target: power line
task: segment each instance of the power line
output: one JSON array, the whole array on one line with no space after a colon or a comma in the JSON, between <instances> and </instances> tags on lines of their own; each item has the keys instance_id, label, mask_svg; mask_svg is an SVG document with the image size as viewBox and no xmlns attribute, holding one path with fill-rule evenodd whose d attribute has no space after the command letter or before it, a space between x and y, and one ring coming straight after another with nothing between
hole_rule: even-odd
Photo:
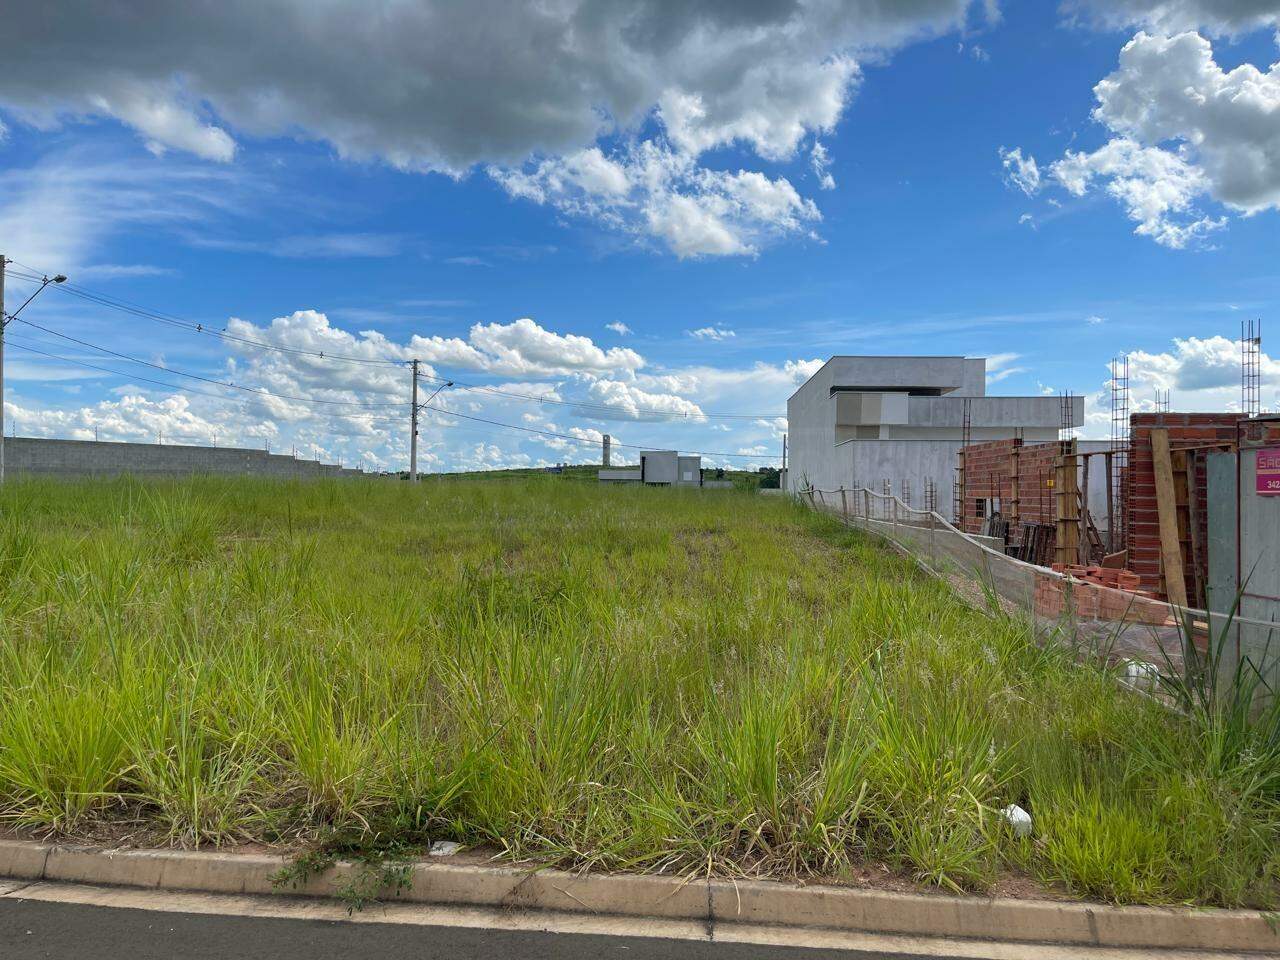
<instances>
[{"instance_id":1,"label":"power line","mask_svg":"<svg viewBox=\"0 0 1280 960\"><path fill-rule=\"evenodd\" d=\"M454 379L453 383L459 388L489 393L513 399L588 409L629 412L633 409L638 412L675 421L699 421L713 419L736 420L765 420L779 418L782 414L734 414L701 412L693 414L640 406L629 408L620 405L578 400L565 400L521 393L500 388L473 384ZM447 378L438 375L421 374L422 378L442 382Z\"/></svg>"},{"instance_id":2,"label":"power line","mask_svg":"<svg viewBox=\"0 0 1280 960\"><path fill-rule=\"evenodd\" d=\"M556 432L521 426L455 412L442 407L424 404L430 409L448 416L544 436L580 443L586 443L594 446L600 444L599 440L582 438ZM686 453L710 457L777 460L777 455L765 454L750 454L691 450ZM645 445L629 444L613 441L611 446L642 450L654 450L653 445Z\"/></svg>"},{"instance_id":3,"label":"power line","mask_svg":"<svg viewBox=\"0 0 1280 960\"><path fill-rule=\"evenodd\" d=\"M386 365L407 365L408 360L362 358L283 346L240 336L146 308L136 304L97 293L69 281L58 287L64 292L77 298L136 316L197 333L216 337L226 342L289 354L341 362ZM651 418L660 418L669 422L713 420L765 420L779 418L782 414L716 413L702 412L690 414L646 406L625 407L621 405L582 400L564 400L528 394L496 387L471 383L436 375L421 374L425 378L441 383L451 379L459 388L525 401L611 412L642 413ZM23 280L37 281L41 278L31 267L19 264L32 273L12 271L13 275Z\"/></svg>"},{"instance_id":4,"label":"power line","mask_svg":"<svg viewBox=\"0 0 1280 960\"><path fill-rule=\"evenodd\" d=\"M207 383L238 390L257 396L297 402L360 407L399 407L405 405L403 401L348 401L274 393L265 389L246 386L186 372L121 353L51 329L23 318L15 318L17 322L78 345L124 360L172 374Z\"/></svg>"},{"instance_id":5,"label":"power line","mask_svg":"<svg viewBox=\"0 0 1280 960\"><path fill-rule=\"evenodd\" d=\"M171 389L183 394L205 396L221 400L228 399L225 395L124 372L101 366L81 359L53 353L32 346L21 340L14 340L11 335L9 342L26 352L37 354L44 357L131 380ZM380 417L332 412L315 412L320 416L367 422L383 422L401 424L403 420L397 417Z\"/></svg>"},{"instance_id":6,"label":"power line","mask_svg":"<svg viewBox=\"0 0 1280 960\"><path fill-rule=\"evenodd\" d=\"M138 377L79 359L52 353L9 338L14 346L27 352L117 376L128 378L175 390L181 393L206 396L218 399L226 399L223 395L144 377ZM450 411L446 408L423 403L426 408L447 416L501 428L595 446L599 441L556 432L527 427ZM403 418L326 413L322 416L368 422L403 424ZM704 456L743 459L776 459L775 455L700 451L695 450L688 453ZM627 444L615 441L614 446L640 450L653 449L652 445Z\"/></svg>"},{"instance_id":7,"label":"power line","mask_svg":"<svg viewBox=\"0 0 1280 960\"><path fill-rule=\"evenodd\" d=\"M137 304L98 293L68 281L59 287L66 294L135 316L200 334L212 336L227 342L298 356L306 356L329 361L371 365L402 366L408 361L396 359L359 357L285 346L229 333L224 329L219 330L200 323L145 308ZM25 280L38 279L33 268L19 264L28 271L33 271L30 275L14 270L13 275Z\"/></svg>"}]
</instances>

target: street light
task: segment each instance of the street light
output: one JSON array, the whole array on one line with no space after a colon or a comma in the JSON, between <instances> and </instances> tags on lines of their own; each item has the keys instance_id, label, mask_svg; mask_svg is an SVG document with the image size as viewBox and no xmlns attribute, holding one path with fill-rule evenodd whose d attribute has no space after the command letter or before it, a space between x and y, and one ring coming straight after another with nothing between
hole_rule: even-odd
<instances>
[{"instance_id":1,"label":"street light","mask_svg":"<svg viewBox=\"0 0 1280 960\"><path fill-rule=\"evenodd\" d=\"M5 269L8 263L13 262L0 255L0 483L4 482L5 472L4 449L4 332L10 322L14 319L50 284L61 284L67 281L66 275L58 274L53 277L44 276L39 287L28 297L18 309L11 314L4 312L4 289Z\"/></svg>"}]
</instances>

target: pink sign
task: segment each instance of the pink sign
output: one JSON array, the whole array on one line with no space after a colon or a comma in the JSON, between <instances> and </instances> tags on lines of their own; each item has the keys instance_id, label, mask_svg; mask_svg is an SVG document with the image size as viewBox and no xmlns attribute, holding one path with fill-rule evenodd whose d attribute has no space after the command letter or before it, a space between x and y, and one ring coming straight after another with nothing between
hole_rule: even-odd
<instances>
[{"instance_id":1,"label":"pink sign","mask_svg":"<svg viewBox=\"0 0 1280 960\"><path fill-rule=\"evenodd\" d=\"M1260 495L1280 495L1280 448L1268 448L1256 451L1256 493Z\"/></svg>"}]
</instances>

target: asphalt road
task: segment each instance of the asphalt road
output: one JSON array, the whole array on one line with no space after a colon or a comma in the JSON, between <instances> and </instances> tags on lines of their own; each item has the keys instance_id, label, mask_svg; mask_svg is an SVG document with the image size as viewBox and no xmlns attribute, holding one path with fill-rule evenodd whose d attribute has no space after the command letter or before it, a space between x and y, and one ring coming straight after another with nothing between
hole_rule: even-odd
<instances>
[{"instance_id":1,"label":"asphalt road","mask_svg":"<svg viewBox=\"0 0 1280 960\"><path fill-rule=\"evenodd\" d=\"M924 960L920 955L837 951L678 940L389 924L179 913L15 899L0 899L0 958L7 960L90 958L97 960L229 960L268 957L278 960L324 960L340 958L487 960L592 960L614 958L630 960L870 960L874 958Z\"/></svg>"}]
</instances>

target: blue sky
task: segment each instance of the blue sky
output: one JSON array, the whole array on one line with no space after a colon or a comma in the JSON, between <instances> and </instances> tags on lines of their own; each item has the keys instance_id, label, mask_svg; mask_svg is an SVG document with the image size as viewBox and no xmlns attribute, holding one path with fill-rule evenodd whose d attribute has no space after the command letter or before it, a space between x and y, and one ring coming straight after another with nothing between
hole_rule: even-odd
<instances>
[{"instance_id":1,"label":"blue sky","mask_svg":"<svg viewBox=\"0 0 1280 960\"><path fill-rule=\"evenodd\" d=\"M917 0L894 6L818 0L740 5L567 0L533 21L444 4L387 5L382 18L282 2L249 12L202 6L127 19L60 1L18 14L26 52L0 66L0 251L10 257L9 310L31 290L26 271L68 273L75 290L46 290L8 330L6 425L24 435L258 445L378 468L402 468L407 455L407 359L420 356L429 375L489 389L446 389L422 425L423 463L430 469L464 469L594 459L595 447L463 417L566 435L728 454L712 462L757 465L777 457L787 397L819 361L839 352L990 356L991 391L1010 394L1070 391L1089 397L1086 435L1107 435L1104 393L1110 357L1130 353L1136 407L1168 388L1176 409L1229 409L1239 403L1239 321L1275 316L1280 279L1280 3L1130 0L1097 6ZM1280 409L1280 362L1264 357L1263 405ZM200 332L74 296L78 291L203 327Z\"/></svg>"}]
</instances>

